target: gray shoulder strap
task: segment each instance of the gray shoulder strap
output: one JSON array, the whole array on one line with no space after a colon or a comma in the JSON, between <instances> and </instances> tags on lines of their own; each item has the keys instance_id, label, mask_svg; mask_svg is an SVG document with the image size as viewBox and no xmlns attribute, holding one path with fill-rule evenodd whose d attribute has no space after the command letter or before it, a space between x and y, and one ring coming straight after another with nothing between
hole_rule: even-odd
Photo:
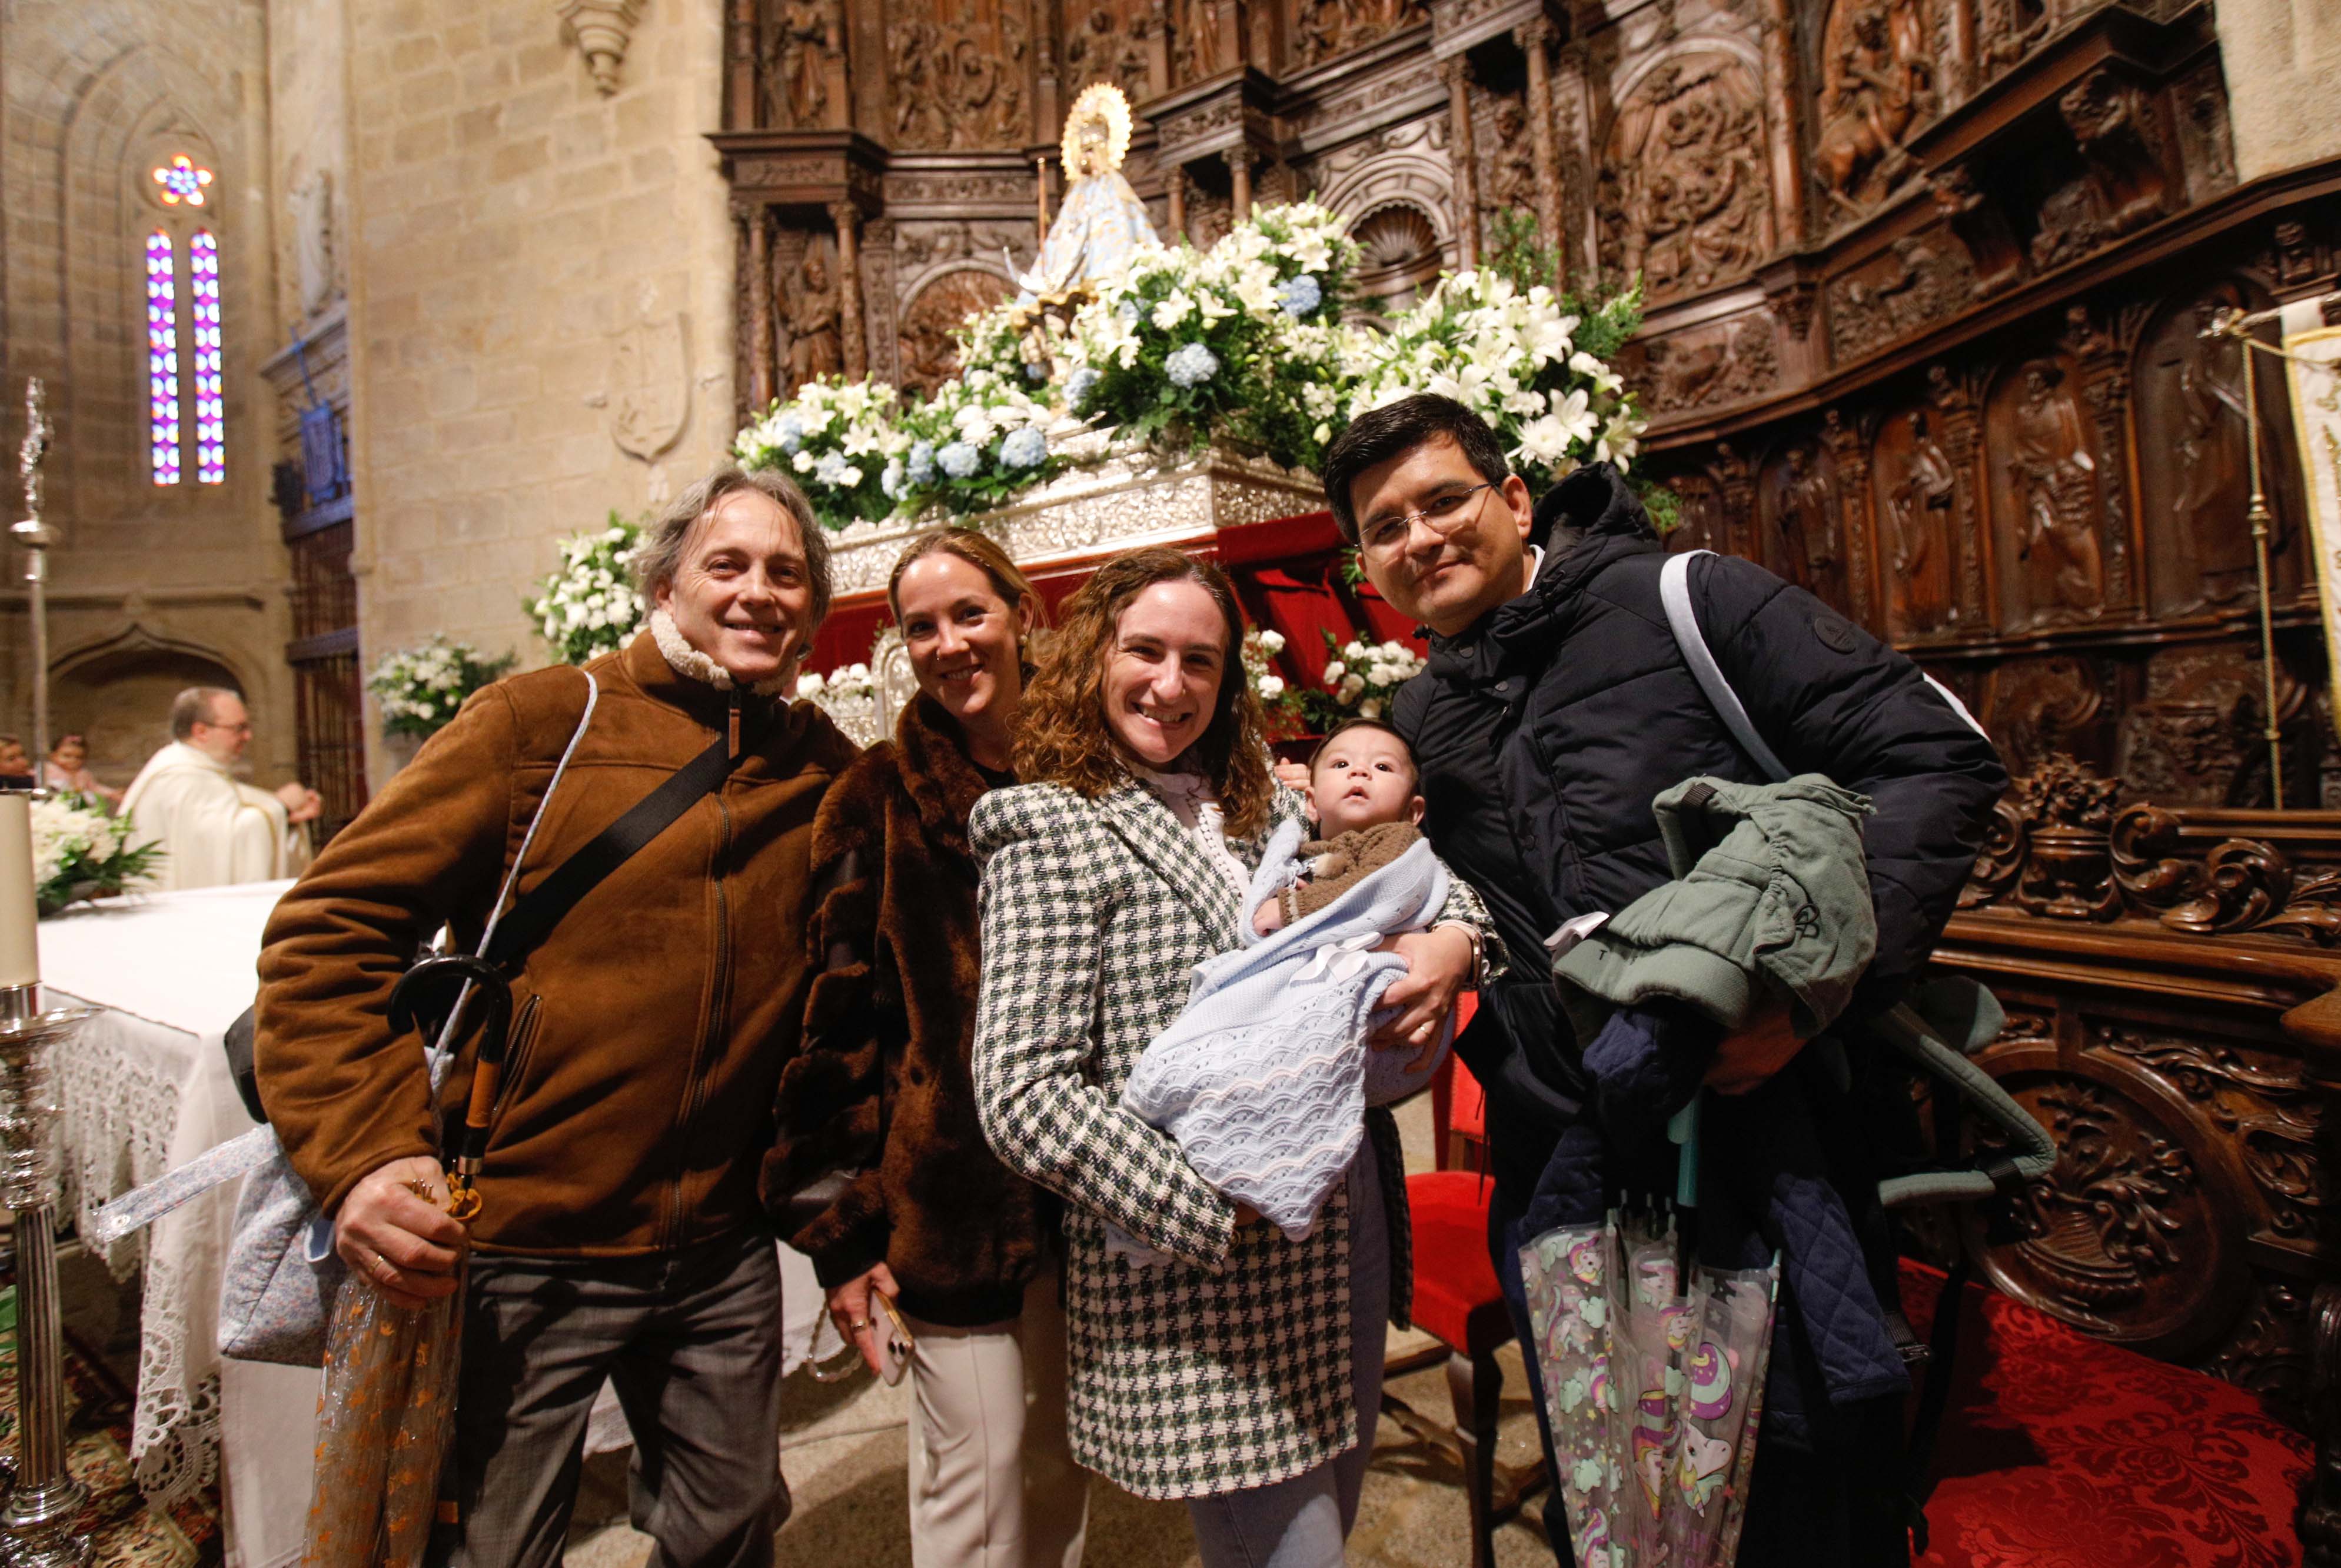
<instances>
[{"instance_id":1,"label":"gray shoulder strap","mask_svg":"<svg viewBox=\"0 0 2341 1568\"><path fill-rule=\"evenodd\" d=\"M1707 550L1670 555L1663 565L1660 577L1661 598L1668 621L1686 662L1719 718L1751 759L1774 781L1784 781L1792 775L1757 731L1745 709L1714 660L1697 620L1688 582L1690 561L1697 556L1714 554Z\"/></svg>"}]
</instances>

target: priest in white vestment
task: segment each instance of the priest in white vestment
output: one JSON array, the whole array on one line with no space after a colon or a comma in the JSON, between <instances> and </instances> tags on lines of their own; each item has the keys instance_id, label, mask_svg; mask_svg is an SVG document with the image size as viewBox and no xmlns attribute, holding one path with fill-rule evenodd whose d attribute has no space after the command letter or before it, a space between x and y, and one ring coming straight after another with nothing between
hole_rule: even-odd
<instances>
[{"instance_id":1,"label":"priest in white vestment","mask_svg":"<svg viewBox=\"0 0 2341 1568\"><path fill-rule=\"evenodd\" d=\"M151 887L163 891L284 878L298 874L311 857L305 825L320 814L318 793L294 782L272 793L239 780L232 770L249 744L253 728L240 695L222 688L192 688L177 695L171 711L172 741L147 761L124 797L122 810L134 823L133 843L160 842L164 853Z\"/></svg>"}]
</instances>

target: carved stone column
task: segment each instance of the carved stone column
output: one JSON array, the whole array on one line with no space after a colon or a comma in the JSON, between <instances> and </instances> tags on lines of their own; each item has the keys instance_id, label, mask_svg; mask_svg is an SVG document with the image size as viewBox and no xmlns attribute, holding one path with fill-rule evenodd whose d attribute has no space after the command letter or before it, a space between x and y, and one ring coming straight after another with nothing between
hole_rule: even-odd
<instances>
[{"instance_id":1,"label":"carved stone column","mask_svg":"<svg viewBox=\"0 0 2341 1568\"><path fill-rule=\"evenodd\" d=\"M2095 428L2095 459L2102 521L2107 609L2129 603L2130 591L2130 531L2126 478L2129 469L2124 430L2133 385L2127 357L2118 342L2092 321L2086 306L2069 306L2063 345L2075 355L2080 368L2083 392Z\"/></svg>"},{"instance_id":2,"label":"carved stone column","mask_svg":"<svg viewBox=\"0 0 2341 1568\"><path fill-rule=\"evenodd\" d=\"M1538 221L1546 243L1563 245L1561 226L1561 183L1552 117L1549 47L1556 32L1549 19L1540 15L1515 30L1515 38L1527 58L1528 76L1525 107L1530 134Z\"/></svg>"},{"instance_id":3,"label":"carved stone column","mask_svg":"<svg viewBox=\"0 0 2341 1568\"><path fill-rule=\"evenodd\" d=\"M1173 246L1187 236L1187 202L1188 178L1184 165L1173 164L1168 171L1166 180L1169 206L1169 223Z\"/></svg>"},{"instance_id":4,"label":"carved stone column","mask_svg":"<svg viewBox=\"0 0 2341 1568\"><path fill-rule=\"evenodd\" d=\"M1470 74L1467 57L1459 55L1440 63L1439 69L1449 93L1450 120L1449 146L1453 211L1460 267L1469 268L1478 265L1479 207L1470 103Z\"/></svg>"},{"instance_id":5,"label":"carved stone column","mask_svg":"<svg viewBox=\"0 0 2341 1568\"><path fill-rule=\"evenodd\" d=\"M1866 430L1847 423L1834 407L1826 412L1823 438L1830 452L1836 472L1840 535L1848 581L1846 613L1878 634L1884 635L1883 619L1878 612L1870 554L1872 526Z\"/></svg>"},{"instance_id":6,"label":"carved stone column","mask_svg":"<svg viewBox=\"0 0 2341 1568\"><path fill-rule=\"evenodd\" d=\"M827 210L836 227L839 276L837 282L843 375L848 382L860 381L868 373L858 237L860 211L851 201L832 203Z\"/></svg>"},{"instance_id":7,"label":"carved stone column","mask_svg":"<svg viewBox=\"0 0 2341 1568\"><path fill-rule=\"evenodd\" d=\"M862 293L867 318L864 337L868 346L867 372L872 379L900 383L898 299L893 218L882 215L869 219L859 236L868 287Z\"/></svg>"},{"instance_id":8,"label":"carved stone column","mask_svg":"<svg viewBox=\"0 0 2341 1568\"><path fill-rule=\"evenodd\" d=\"M1769 134L1774 223L1773 247L1776 252L1793 250L1802 243L1805 228L1805 184L1799 124L1793 0L1768 0L1763 36L1764 83Z\"/></svg>"},{"instance_id":9,"label":"carved stone column","mask_svg":"<svg viewBox=\"0 0 2341 1568\"><path fill-rule=\"evenodd\" d=\"M745 231L747 263L741 283L747 295L748 332L748 395L751 412L760 413L775 399L776 353L774 312L768 213L761 203L734 203L734 221Z\"/></svg>"},{"instance_id":10,"label":"carved stone column","mask_svg":"<svg viewBox=\"0 0 2341 1568\"><path fill-rule=\"evenodd\" d=\"M1983 526L1977 502L1982 409L1972 378L1955 376L1946 365L1937 362L1927 371L1931 400L1937 412L1941 445L1954 470L1952 546L1957 554L1956 588L1958 613L1967 626L1979 628L1985 625L1985 591L1980 533Z\"/></svg>"},{"instance_id":11,"label":"carved stone column","mask_svg":"<svg viewBox=\"0 0 2341 1568\"><path fill-rule=\"evenodd\" d=\"M1752 561L1758 560L1756 471L1752 464L1728 442L1718 442L1711 470L1718 481L1723 510L1728 551Z\"/></svg>"},{"instance_id":12,"label":"carved stone column","mask_svg":"<svg viewBox=\"0 0 2341 1568\"><path fill-rule=\"evenodd\" d=\"M732 0L727 39L725 128L736 130L755 128L760 112L760 98L757 66L757 43L758 23L756 0Z\"/></svg>"},{"instance_id":13,"label":"carved stone column","mask_svg":"<svg viewBox=\"0 0 2341 1568\"><path fill-rule=\"evenodd\" d=\"M848 129L854 123L849 92L848 31L842 0L829 0L824 13L825 44L822 64L829 129Z\"/></svg>"},{"instance_id":14,"label":"carved stone column","mask_svg":"<svg viewBox=\"0 0 2341 1568\"><path fill-rule=\"evenodd\" d=\"M1248 222L1252 214L1252 170L1255 155L1249 144L1240 144L1227 150L1224 155L1231 174L1231 223Z\"/></svg>"}]
</instances>

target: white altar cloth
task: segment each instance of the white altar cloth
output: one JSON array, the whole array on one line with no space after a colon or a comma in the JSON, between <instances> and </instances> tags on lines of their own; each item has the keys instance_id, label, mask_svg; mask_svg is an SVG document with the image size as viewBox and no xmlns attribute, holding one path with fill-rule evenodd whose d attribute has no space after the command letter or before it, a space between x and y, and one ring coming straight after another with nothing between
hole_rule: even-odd
<instances>
[{"instance_id":1,"label":"white altar cloth","mask_svg":"<svg viewBox=\"0 0 2341 1568\"><path fill-rule=\"evenodd\" d=\"M254 999L263 928L289 881L105 899L38 923L44 986L100 1009L59 1065L68 1209L80 1216L254 1126L235 1092L222 1045L225 1029ZM275 1568L300 1556L312 1478L313 1434L319 1376L314 1370L221 1360L216 1348L217 1297L239 1186L232 1182L202 1196L115 1246L105 1261L120 1278L144 1265L141 1351L131 1458L142 1488L153 1499L171 1498L217 1478L222 1487L227 1568ZM783 1370L794 1371L816 1347L824 1360L842 1349L808 1259L782 1245ZM630 1444L613 1389L603 1386L588 1435L590 1453Z\"/></svg>"}]
</instances>

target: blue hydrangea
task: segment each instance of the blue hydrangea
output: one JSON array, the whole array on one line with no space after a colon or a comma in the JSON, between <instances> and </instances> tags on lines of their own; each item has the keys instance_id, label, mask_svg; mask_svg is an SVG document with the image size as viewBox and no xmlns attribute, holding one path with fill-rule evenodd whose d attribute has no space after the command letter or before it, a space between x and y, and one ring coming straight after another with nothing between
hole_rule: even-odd
<instances>
[{"instance_id":1,"label":"blue hydrangea","mask_svg":"<svg viewBox=\"0 0 2341 1568\"><path fill-rule=\"evenodd\" d=\"M1118 302L1115 307L1116 313L1124 322L1134 322L1140 314L1140 307L1135 299L1125 296Z\"/></svg>"},{"instance_id":2,"label":"blue hydrangea","mask_svg":"<svg viewBox=\"0 0 2341 1568\"><path fill-rule=\"evenodd\" d=\"M823 484L841 487L847 485L847 471L850 466L842 454L833 451L822 455L816 463L813 472L814 478Z\"/></svg>"},{"instance_id":3,"label":"blue hydrangea","mask_svg":"<svg viewBox=\"0 0 2341 1568\"><path fill-rule=\"evenodd\" d=\"M1307 316L1318 310L1322 302L1322 291L1320 282L1315 275L1303 273L1287 281L1279 288L1279 304L1286 313L1296 318Z\"/></svg>"},{"instance_id":4,"label":"blue hydrangea","mask_svg":"<svg viewBox=\"0 0 2341 1568\"><path fill-rule=\"evenodd\" d=\"M793 413L784 414L775 424L772 433L777 444L784 453L792 456L801 450L804 434L801 420Z\"/></svg>"},{"instance_id":5,"label":"blue hydrangea","mask_svg":"<svg viewBox=\"0 0 2341 1568\"><path fill-rule=\"evenodd\" d=\"M1066 393L1068 408L1077 412L1085 404L1101 380L1101 372L1088 365L1081 365L1073 372L1067 383Z\"/></svg>"},{"instance_id":6,"label":"blue hydrangea","mask_svg":"<svg viewBox=\"0 0 2341 1568\"><path fill-rule=\"evenodd\" d=\"M965 441L954 441L941 447L934 452L935 460L945 474L954 479L965 479L973 475L981 465L981 457L977 448Z\"/></svg>"},{"instance_id":7,"label":"blue hydrangea","mask_svg":"<svg viewBox=\"0 0 2341 1568\"><path fill-rule=\"evenodd\" d=\"M882 491L889 500L899 501L904 493L905 465L902 457L898 456L889 459L881 473L880 485Z\"/></svg>"},{"instance_id":8,"label":"blue hydrangea","mask_svg":"<svg viewBox=\"0 0 2341 1568\"><path fill-rule=\"evenodd\" d=\"M921 439L913 443L907 455L904 472L909 487L919 488L932 485L936 477L935 459L936 455L934 442Z\"/></svg>"},{"instance_id":9,"label":"blue hydrangea","mask_svg":"<svg viewBox=\"0 0 2341 1568\"><path fill-rule=\"evenodd\" d=\"M1045 460L1048 454L1047 442L1042 431L1028 426L1009 432L1002 440L999 452L999 461L1003 467L1013 470L1022 470L1036 467Z\"/></svg>"},{"instance_id":10,"label":"blue hydrangea","mask_svg":"<svg viewBox=\"0 0 2341 1568\"><path fill-rule=\"evenodd\" d=\"M1166 373L1174 385L1183 388L1190 388L1210 379L1220 368L1220 360L1201 342L1190 342L1173 351L1167 358L1165 363Z\"/></svg>"},{"instance_id":11,"label":"blue hydrangea","mask_svg":"<svg viewBox=\"0 0 2341 1568\"><path fill-rule=\"evenodd\" d=\"M1048 367L1041 363L1026 362L1021 365L1022 373L1027 381L1036 384L1045 381L1048 373Z\"/></svg>"}]
</instances>

